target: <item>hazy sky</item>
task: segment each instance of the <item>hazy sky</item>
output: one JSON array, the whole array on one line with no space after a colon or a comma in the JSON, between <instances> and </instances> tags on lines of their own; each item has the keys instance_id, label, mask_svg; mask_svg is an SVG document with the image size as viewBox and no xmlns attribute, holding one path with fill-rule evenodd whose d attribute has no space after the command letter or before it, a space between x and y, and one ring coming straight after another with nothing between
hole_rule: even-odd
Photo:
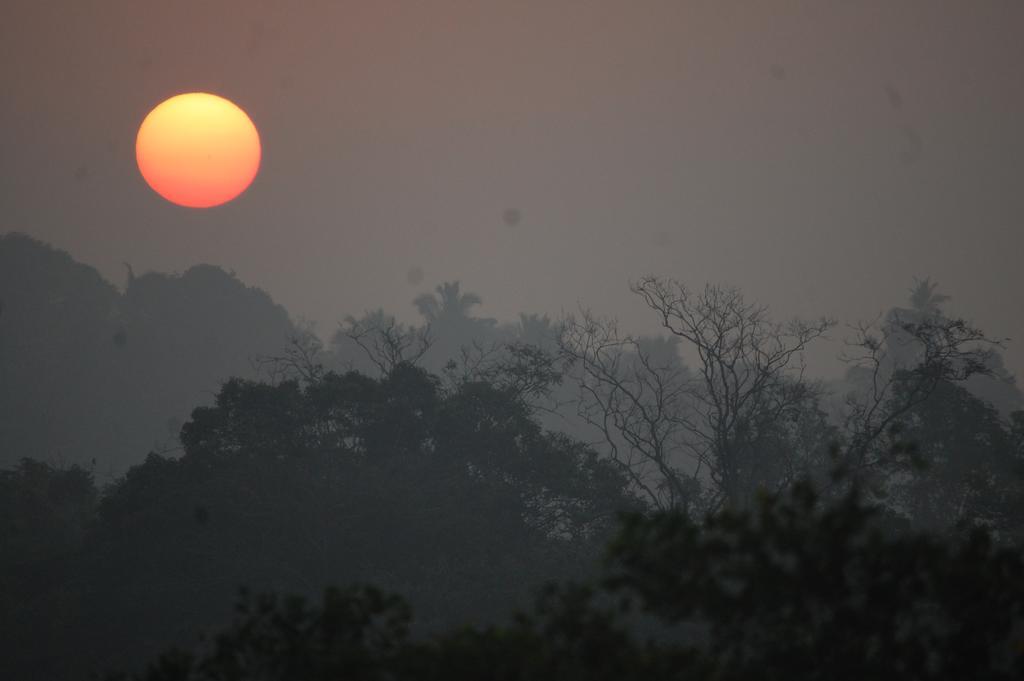
<instances>
[{"instance_id":1,"label":"hazy sky","mask_svg":"<svg viewBox=\"0 0 1024 681\"><path fill-rule=\"evenodd\" d=\"M114 2L5 0L0 24L0 231L18 230L48 241L121 283L126 260L136 270L181 271L201 261L222 265L328 332L343 315L378 306L412 316L411 298L444 279L457 279L484 298L484 313L506 319L523 310L557 312L581 301L639 328L650 320L627 290L627 280L649 273L735 283L783 315L828 313L853 322L903 301L914 276L932 276L953 299L951 311L969 315L993 334L1024 339L1024 267L1024 2L597 2L527 1L331 2ZM264 157L260 175L245 195L222 208L200 211L171 206L145 186L134 164L134 134L148 110L170 95L199 89L227 96L248 111L262 134ZM1012 367L1024 370L1024 342L1007 353Z\"/></svg>"}]
</instances>

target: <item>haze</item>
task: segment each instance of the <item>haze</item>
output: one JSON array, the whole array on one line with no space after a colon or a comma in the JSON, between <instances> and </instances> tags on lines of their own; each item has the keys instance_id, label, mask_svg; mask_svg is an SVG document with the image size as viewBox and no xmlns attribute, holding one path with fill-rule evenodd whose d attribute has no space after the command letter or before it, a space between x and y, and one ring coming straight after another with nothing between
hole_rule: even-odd
<instances>
[{"instance_id":1,"label":"haze","mask_svg":"<svg viewBox=\"0 0 1024 681\"><path fill-rule=\"evenodd\" d=\"M933 278L953 297L951 309L969 316L996 336L1024 337L1024 317L999 313L1021 308L1024 272L1018 265L1024 209L1024 7L1013 3L800 3L558 2L306 3L301 10L270 3L39 3L9 2L0 32L1 129L0 194L5 229L25 232L64 249L120 284L126 261L137 271L182 271L201 261L220 265L272 293L294 316L316 321L325 335L341 317L376 306L414 317L411 298L443 280L460 280L484 299L483 313L506 320L522 310L556 313L583 301L642 329L653 322L628 293L627 281L651 272L694 282L726 281L754 294L779 314L832 314L846 321L872 317L905 298L913 276ZM217 211L186 211L162 202L141 182L132 155L134 136L145 111L172 93L207 89L234 99L252 115L266 144L262 173L243 198ZM1022 351L1011 344L1006 360L1019 370Z\"/></svg>"},{"instance_id":2,"label":"haze","mask_svg":"<svg viewBox=\"0 0 1024 681\"><path fill-rule=\"evenodd\" d=\"M294 679L691 681L1024 678L1024 236L1024 3L987 1L730 2L559 0L50 2L6 0L0 25L0 679L181 681ZM245 192L212 209L182 208L147 186L136 163L136 132L153 106L183 92L209 92L235 102L256 124L239 137L260 171ZM163 160L142 153L142 167L175 171L184 143L154 131ZM186 186L218 156L201 141L175 186Z\"/></svg>"}]
</instances>

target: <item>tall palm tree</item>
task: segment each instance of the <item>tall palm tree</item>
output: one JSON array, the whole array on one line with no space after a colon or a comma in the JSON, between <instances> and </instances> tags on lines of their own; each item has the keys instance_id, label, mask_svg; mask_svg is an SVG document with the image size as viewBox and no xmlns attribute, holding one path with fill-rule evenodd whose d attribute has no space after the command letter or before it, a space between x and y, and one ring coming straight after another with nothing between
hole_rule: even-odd
<instances>
[{"instance_id":1,"label":"tall palm tree","mask_svg":"<svg viewBox=\"0 0 1024 681\"><path fill-rule=\"evenodd\" d=\"M462 293L459 281L443 283L435 288L435 292L418 296L413 302L429 327L434 344L428 356L436 369L442 368L451 360L456 360L465 349L476 347L489 347L495 341L495 328L497 323L495 319L474 317L471 313L473 308L481 304L481 298L473 293Z\"/></svg>"},{"instance_id":2,"label":"tall palm tree","mask_svg":"<svg viewBox=\"0 0 1024 681\"><path fill-rule=\"evenodd\" d=\"M950 296L937 293L938 283L930 281L930 277L922 280L915 280L915 283L911 290L910 302L913 309L921 313L928 315L938 314L942 304L950 300Z\"/></svg>"},{"instance_id":3,"label":"tall palm tree","mask_svg":"<svg viewBox=\"0 0 1024 681\"><path fill-rule=\"evenodd\" d=\"M428 323L446 322L450 323L470 319L470 309L482 303L481 297L473 293L460 293L460 281L453 282L445 282L435 288L436 294L430 293L420 295L413 302L421 314Z\"/></svg>"},{"instance_id":4,"label":"tall palm tree","mask_svg":"<svg viewBox=\"0 0 1024 681\"><path fill-rule=\"evenodd\" d=\"M535 313L521 313L517 335L521 342L541 348L549 348L557 342L558 331L548 315L539 315Z\"/></svg>"}]
</instances>

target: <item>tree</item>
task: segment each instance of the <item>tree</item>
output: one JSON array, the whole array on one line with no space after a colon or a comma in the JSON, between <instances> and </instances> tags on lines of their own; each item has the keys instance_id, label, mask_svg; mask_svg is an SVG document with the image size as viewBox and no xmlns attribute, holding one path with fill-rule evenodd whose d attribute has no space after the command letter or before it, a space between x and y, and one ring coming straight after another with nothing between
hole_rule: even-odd
<instances>
[{"instance_id":1,"label":"tree","mask_svg":"<svg viewBox=\"0 0 1024 681\"><path fill-rule=\"evenodd\" d=\"M965 382L973 377L992 375L994 349L1001 345L964 319L946 317L938 305L948 297L935 293L935 285L925 280L912 289L912 309L893 308L879 323L858 325L842 358L850 365L847 376L854 387L847 395L843 428L845 462L858 474L871 479L886 474L894 462L887 456L892 442L892 436L900 431L904 420L915 410L925 404L940 386Z\"/></svg>"},{"instance_id":2,"label":"tree","mask_svg":"<svg viewBox=\"0 0 1024 681\"><path fill-rule=\"evenodd\" d=\"M520 343L528 345L547 351L557 350L557 343L559 332L557 325L546 315L520 313L515 335Z\"/></svg>"},{"instance_id":3,"label":"tree","mask_svg":"<svg viewBox=\"0 0 1024 681\"><path fill-rule=\"evenodd\" d=\"M526 599L530 588L547 579L586 575L614 526L616 510L637 507L618 471L584 443L542 429L525 398L530 375L448 382L406 362L378 378L329 372L267 383L236 379L226 382L211 405L197 408L181 430L182 454L174 458L153 454L105 491L80 544L51 561L28 556L0 611L0 632L14 649L0 660L0 678L82 678L98 666L131 665L222 621L236 586L311 596L327 585L372 581L385 589L403 591L417 607L416 631L436 632L459 623L492 621ZM26 514L11 514L11 524L0 523L0 552L40 538L22 528ZM0 587L13 575L0 571Z\"/></svg>"},{"instance_id":4,"label":"tree","mask_svg":"<svg viewBox=\"0 0 1024 681\"><path fill-rule=\"evenodd\" d=\"M611 551L618 566L609 583L614 589L636 594L643 610L670 625L697 627L716 672L711 678L742 679L1011 679L1024 673L1024 564L1019 550L997 547L982 529L953 544L927 534L893 534L883 529L878 508L867 501L855 483L839 498L827 503L804 481L782 494L762 496L755 509L738 512L728 509L699 522L675 512L630 517Z\"/></svg>"},{"instance_id":5,"label":"tree","mask_svg":"<svg viewBox=\"0 0 1024 681\"><path fill-rule=\"evenodd\" d=\"M410 613L405 602L372 589L327 590L321 606L311 607L299 600L269 597L243 599L236 622L198 653L171 652L157 659L139 681L203 681L314 678L390 679L396 681L495 679L501 681L554 679L736 681L759 679L795 681L909 678L923 681L1008 680L1024 675L1024 561L1019 551L995 546L983 530L953 544L916 532L896 536L880 529L878 509L866 501L855 481L840 498L824 499L804 480L780 494L763 494L751 509L723 509L700 521L678 511L628 515L611 548L608 574L597 587L575 584L545 587L532 611L517 614L507 625L458 629L421 641L409 636Z\"/></svg>"},{"instance_id":6,"label":"tree","mask_svg":"<svg viewBox=\"0 0 1024 681\"><path fill-rule=\"evenodd\" d=\"M902 510L918 527L936 532L967 530L981 524L994 530L1006 530L1001 517L1000 488L1011 482L1014 471L1009 431L994 408L972 394L960 384L944 381L938 383L927 400L918 404L902 417L899 438L914 445L914 458L901 468L896 467L887 484L892 505ZM895 401L904 400L900 393L908 387L899 385Z\"/></svg>"},{"instance_id":7,"label":"tree","mask_svg":"<svg viewBox=\"0 0 1024 681\"><path fill-rule=\"evenodd\" d=\"M477 345L489 348L497 339L497 323L495 319L471 316L472 310L483 302L478 295L470 292L463 293L459 281L443 283L435 288L436 294L424 294L417 297L413 302L431 331L433 342L431 350L427 357L429 366L438 371L451 360L457 357L463 349Z\"/></svg>"},{"instance_id":8,"label":"tree","mask_svg":"<svg viewBox=\"0 0 1024 681\"><path fill-rule=\"evenodd\" d=\"M414 304L427 322L432 324L443 323L458 325L469 319L472 308L482 303L482 299L475 293L461 293L459 281L442 283L435 288L436 294L423 294L414 299Z\"/></svg>"},{"instance_id":9,"label":"tree","mask_svg":"<svg viewBox=\"0 0 1024 681\"><path fill-rule=\"evenodd\" d=\"M429 325L419 328L400 323L392 316L385 314L382 309L364 314L362 318L347 317L336 333L333 341L336 351L346 341L357 346L373 366L382 376L387 374L401 363L416 365L433 344Z\"/></svg>"},{"instance_id":10,"label":"tree","mask_svg":"<svg viewBox=\"0 0 1024 681\"><path fill-rule=\"evenodd\" d=\"M705 503L709 508L744 505L758 488L776 489L791 480L804 464L800 461L817 453L798 449L802 443L817 448L820 442L806 443L796 436L810 417L824 427L824 416L817 407L818 387L805 378L801 353L833 325L832 320L773 322L765 307L747 302L737 289L710 285L695 293L677 281L646 277L631 288L658 317L663 327L697 358L692 373L670 363L662 364L633 337L621 335L614 323L588 315L567 322L561 345L577 373L582 417L601 431L611 455L633 478L656 506L669 508L693 503L695 482L706 480L711 483ZM788 458L780 462L771 458L774 453Z\"/></svg>"},{"instance_id":11,"label":"tree","mask_svg":"<svg viewBox=\"0 0 1024 681\"><path fill-rule=\"evenodd\" d=\"M639 340L620 334L615 320L599 319L584 310L580 316L566 320L560 341L563 353L569 358L567 370L578 388L577 406L580 418L598 431L608 457L631 481L635 488L653 508L689 507L697 503L700 487L701 463L687 470L678 459L686 445L689 374L680 364L659 366L639 348Z\"/></svg>"},{"instance_id":12,"label":"tree","mask_svg":"<svg viewBox=\"0 0 1024 681\"><path fill-rule=\"evenodd\" d=\"M255 377L276 383L286 380L296 380L306 382L315 382L321 378L325 370L322 360L323 344L316 334L313 324L306 324L295 328L293 332L288 334L283 349L276 353L256 356L252 360Z\"/></svg>"},{"instance_id":13,"label":"tree","mask_svg":"<svg viewBox=\"0 0 1024 681\"><path fill-rule=\"evenodd\" d=\"M938 283L930 281L930 277L922 280L915 280L915 283L911 290L910 301L913 310L924 316L932 315L939 312L942 305L951 299L948 295L938 293Z\"/></svg>"}]
</instances>

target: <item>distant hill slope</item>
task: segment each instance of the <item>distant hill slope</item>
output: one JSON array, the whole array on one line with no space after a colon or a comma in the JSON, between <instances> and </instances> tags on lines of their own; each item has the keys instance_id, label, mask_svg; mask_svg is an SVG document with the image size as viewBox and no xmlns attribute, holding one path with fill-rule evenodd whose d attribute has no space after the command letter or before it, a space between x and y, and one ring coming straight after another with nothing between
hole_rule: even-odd
<instances>
[{"instance_id":1,"label":"distant hill slope","mask_svg":"<svg viewBox=\"0 0 1024 681\"><path fill-rule=\"evenodd\" d=\"M196 405L207 402L226 377L253 375L251 358L279 351L293 327L285 310L260 289L249 287L217 266L198 265L179 275L150 273L130 278L123 294L92 267L75 261L70 255L23 234L0 235L0 468L27 456L61 465L79 463L94 469L100 480L143 460L148 451L175 443L179 427Z\"/></svg>"}]
</instances>

